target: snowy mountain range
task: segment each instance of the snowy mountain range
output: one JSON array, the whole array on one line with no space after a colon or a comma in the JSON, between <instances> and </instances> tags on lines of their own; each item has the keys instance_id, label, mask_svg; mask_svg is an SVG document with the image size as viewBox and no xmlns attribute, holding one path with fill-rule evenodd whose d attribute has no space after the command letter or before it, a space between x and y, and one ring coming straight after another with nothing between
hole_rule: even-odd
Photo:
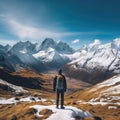
<instances>
[{"instance_id":1,"label":"snowy mountain range","mask_svg":"<svg viewBox=\"0 0 120 120\"><path fill-rule=\"evenodd\" d=\"M57 69L63 67L66 73L67 74L72 77L78 78L84 81L92 83L96 83L108 77L111 77L112 75L120 73L120 39L116 39L111 42L112 43L102 44L99 40L95 40L94 43L87 45L82 46L79 50L76 51L70 47L67 43L61 42L57 42L50 38L46 38L41 44L36 43L34 44L28 41L24 42L19 42L14 45L14 46L10 47L9 45L5 46L0 45L0 66L2 67L6 67L11 70L14 71L24 68L27 68L32 69L36 71L42 71L50 69Z\"/></svg>"},{"instance_id":2,"label":"snowy mountain range","mask_svg":"<svg viewBox=\"0 0 120 120\"><path fill-rule=\"evenodd\" d=\"M29 68L38 71L43 71L49 68L49 69L58 68L71 61L67 55L72 54L74 51L69 45L65 43L60 41L61 42L55 42L53 39L47 38L40 44L36 43L37 44L32 44L32 43L28 41L24 42L21 42L21 41L17 43L13 46L11 47L7 45L8 46L0 46L0 66L2 67L6 67L11 70L14 71L18 70L22 68Z\"/></svg>"},{"instance_id":3,"label":"snowy mountain range","mask_svg":"<svg viewBox=\"0 0 120 120\"><path fill-rule=\"evenodd\" d=\"M98 40L97 39L94 43L87 45L89 46L84 46L77 51L79 54L78 58L76 59L64 66L64 68L67 74L68 74L72 77L78 78L84 81L92 83L96 83L107 78L108 77L113 76L113 74L119 74L120 72L120 39L116 39L110 43L104 44L100 44L102 43Z\"/></svg>"}]
</instances>

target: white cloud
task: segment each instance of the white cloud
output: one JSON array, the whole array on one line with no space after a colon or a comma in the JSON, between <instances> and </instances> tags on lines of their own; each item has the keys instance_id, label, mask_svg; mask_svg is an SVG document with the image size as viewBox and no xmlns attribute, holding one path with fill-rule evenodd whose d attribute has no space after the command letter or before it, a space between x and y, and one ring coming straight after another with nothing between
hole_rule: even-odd
<instances>
[{"instance_id":1,"label":"white cloud","mask_svg":"<svg viewBox=\"0 0 120 120\"><path fill-rule=\"evenodd\" d=\"M37 39L41 40L40 39L42 40L46 38L47 37L49 37L55 39L62 39L62 37L67 36L78 35L82 33L80 32L55 32L51 30L47 30L43 28L39 28L30 26L24 25L16 21L11 19L8 23L12 32L12 34L16 35L18 37L22 40L27 40L25 39L30 40L39 40Z\"/></svg>"},{"instance_id":2,"label":"white cloud","mask_svg":"<svg viewBox=\"0 0 120 120\"><path fill-rule=\"evenodd\" d=\"M51 29L52 30L44 28L40 27L42 28L34 27L29 25L25 25L13 19L10 19L9 17L9 22L7 19L6 21L10 30L12 33L13 34L18 37L19 37L20 40L42 40L48 37L48 38L52 38L57 40L60 39L65 38L63 37L70 36L84 34L83 32L65 32L67 31L58 32L54 31Z\"/></svg>"},{"instance_id":3,"label":"white cloud","mask_svg":"<svg viewBox=\"0 0 120 120\"><path fill-rule=\"evenodd\" d=\"M19 21L16 19L12 17L3 15L2 13L0 16L2 19L3 17L3 21L6 26L8 32L10 32L10 34L16 37L18 37L18 40L24 41L29 40L32 42L40 42L46 38L52 38L56 40L64 39L65 37L76 36L87 34L88 34L88 33L84 32L71 32L65 31L65 29L62 30L62 28L60 32L56 30L54 30L50 28L37 27L31 26L34 24L30 24L28 21L28 24L24 24ZM72 41L72 44L75 44L81 41L78 39L76 39ZM91 33L93 32L90 33L89 34L93 34L95 32ZM56 28L57 30L57 27ZM12 39L12 36L11 37Z\"/></svg>"},{"instance_id":4,"label":"white cloud","mask_svg":"<svg viewBox=\"0 0 120 120\"><path fill-rule=\"evenodd\" d=\"M101 41L99 39L95 39L94 42L94 44L101 44Z\"/></svg>"},{"instance_id":5,"label":"white cloud","mask_svg":"<svg viewBox=\"0 0 120 120\"><path fill-rule=\"evenodd\" d=\"M74 44L79 43L81 41L78 39L76 39L71 42Z\"/></svg>"},{"instance_id":6,"label":"white cloud","mask_svg":"<svg viewBox=\"0 0 120 120\"><path fill-rule=\"evenodd\" d=\"M98 39L95 39L94 42L89 44L89 47L93 47L94 46L102 44L100 43L102 42Z\"/></svg>"},{"instance_id":7,"label":"white cloud","mask_svg":"<svg viewBox=\"0 0 120 120\"><path fill-rule=\"evenodd\" d=\"M21 39L26 39L30 40L28 39L32 40L39 39L43 39L47 37L52 37L56 38L61 36L57 33L51 31L45 30L41 28L37 28L29 26L24 25L19 23L14 20L10 20L9 22L11 29L13 33L14 34L20 38Z\"/></svg>"}]
</instances>

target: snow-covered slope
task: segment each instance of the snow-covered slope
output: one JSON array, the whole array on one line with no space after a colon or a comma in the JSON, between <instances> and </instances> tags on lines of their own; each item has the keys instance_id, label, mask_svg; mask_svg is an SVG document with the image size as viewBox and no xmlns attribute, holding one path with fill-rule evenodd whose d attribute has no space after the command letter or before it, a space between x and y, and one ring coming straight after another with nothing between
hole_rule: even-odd
<instances>
[{"instance_id":1,"label":"snow-covered slope","mask_svg":"<svg viewBox=\"0 0 120 120\"><path fill-rule=\"evenodd\" d=\"M19 60L26 66L24 67L30 68L34 70L41 71L45 69L45 66L41 63L43 62L39 61L32 56L32 55L24 53L19 53L16 55Z\"/></svg>"},{"instance_id":2,"label":"snow-covered slope","mask_svg":"<svg viewBox=\"0 0 120 120\"><path fill-rule=\"evenodd\" d=\"M4 46L0 46L0 66L8 68L10 70L14 71L19 70L25 68L29 68L37 71L41 71L45 70L45 67L41 61L39 61L32 56L32 54L36 52L37 51L36 48L37 50L36 45L38 44L32 44L31 42L27 41L25 42L20 42L16 43L13 47L10 48L9 46L2 47Z\"/></svg>"},{"instance_id":3,"label":"snow-covered slope","mask_svg":"<svg viewBox=\"0 0 120 120\"><path fill-rule=\"evenodd\" d=\"M8 58L7 60L8 56L8 51L9 51L11 47L8 45L4 46L0 45L0 67L6 68L6 67L11 70L13 70L14 69L11 64L10 65Z\"/></svg>"},{"instance_id":4,"label":"snow-covered slope","mask_svg":"<svg viewBox=\"0 0 120 120\"><path fill-rule=\"evenodd\" d=\"M24 53L31 54L33 53L36 52L36 44L32 44L32 43L28 41L24 42L21 42L21 41L17 43L11 48L10 53L15 54L13 53L18 53L18 52L23 53L26 54Z\"/></svg>"},{"instance_id":5,"label":"snow-covered slope","mask_svg":"<svg viewBox=\"0 0 120 120\"><path fill-rule=\"evenodd\" d=\"M88 103L93 104L115 104L120 105L120 74L118 75L117 75L109 79L105 80L105 81L94 86L88 89L86 89L86 91L82 94L87 94L85 95L88 100L89 100ZM87 97L88 96L90 97Z\"/></svg>"},{"instance_id":6,"label":"snow-covered slope","mask_svg":"<svg viewBox=\"0 0 120 120\"><path fill-rule=\"evenodd\" d=\"M100 93L108 95L116 94L120 94L120 74L118 75L117 75L103 82L96 85L90 92L97 91L95 90L99 91L102 87L103 90L100 91ZM104 88L106 89L103 89Z\"/></svg>"},{"instance_id":7,"label":"snow-covered slope","mask_svg":"<svg viewBox=\"0 0 120 120\"><path fill-rule=\"evenodd\" d=\"M12 92L13 91L17 93L21 93L19 92L25 93L29 91L23 89L21 86L17 86L7 82L1 79L0 80L0 86L3 87L1 86L6 86L6 89L7 87L10 91L10 88Z\"/></svg>"},{"instance_id":8,"label":"snow-covered slope","mask_svg":"<svg viewBox=\"0 0 120 120\"><path fill-rule=\"evenodd\" d=\"M102 80L107 77L112 75L113 73L116 74L120 73L120 39L115 39L113 42L109 43L103 45L99 40L97 40L93 43L87 46L84 46L76 52L80 53L79 54L78 58L69 63L64 67L67 72L74 77L77 77L85 81L96 83L100 81L98 80ZM71 73L73 74L70 74Z\"/></svg>"},{"instance_id":9,"label":"snow-covered slope","mask_svg":"<svg viewBox=\"0 0 120 120\"><path fill-rule=\"evenodd\" d=\"M39 52L33 55L38 61L42 61L48 68L52 67L53 68L57 68L62 66L69 62L70 62L70 60L68 56L66 55L68 54L62 54L57 51L54 49L49 47L48 49L39 51Z\"/></svg>"},{"instance_id":10,"label":"snow-covered slope","mask_svg":"<svg viewBox=\"0 0 120 120\"><path fill-rule=\"evenodd\" d=\"M52 39L48 38L44 40L41 45L40 50L36 53L32 55L38 60L41 61L49 68L57 68L61 67L67 63L71 61L71 59L70 55L74 53L73 52L74 50L67 45L67 44L60 41L61 42L56 42Z\"/></svg>"}]
</instances>

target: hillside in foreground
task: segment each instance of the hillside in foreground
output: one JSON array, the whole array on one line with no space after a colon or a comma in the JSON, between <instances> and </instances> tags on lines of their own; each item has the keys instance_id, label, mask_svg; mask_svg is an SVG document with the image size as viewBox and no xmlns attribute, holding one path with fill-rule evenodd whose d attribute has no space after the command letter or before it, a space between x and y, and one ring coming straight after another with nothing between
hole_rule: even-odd
<instances>
[{"instance_id":1,"label":"hillside in foreground","mask_svg":"<svg viewBox=\"0 0 120 120\"><path fill-rule=\"evenodd\" d=\"M120 110L120 103L119 105L120 99L120 91L119 87L120 83L120 76L118 75L111 78L105 81L94 86L89 85L89 84L82 82L82 81L78 83L78 80L67 78L68 86L68 90L66 95L65 93L65 109L56 109L55 106L55 94L52 90L52 80L55 74L55 72L46 73L42 74L39 73L39 74L29 70L22 70L22 71L11 73L4 71L6 74L10 75L12 79L11 80L15 77L16 78L20 77L22 81L23 78L27 80L27 82L32 79L34 80L33 85L37 86L36 85L36 81L41 80L40 86L42 87L38 88L31 88L24 86L19 86L16 84L14 85L8 81L2 78L2 81L0 78L0 119L3 120L41 120L45 119L50 120L54 120L58 119L63 120L107 120L119 120Z\"/></svg>"}]
</instances>

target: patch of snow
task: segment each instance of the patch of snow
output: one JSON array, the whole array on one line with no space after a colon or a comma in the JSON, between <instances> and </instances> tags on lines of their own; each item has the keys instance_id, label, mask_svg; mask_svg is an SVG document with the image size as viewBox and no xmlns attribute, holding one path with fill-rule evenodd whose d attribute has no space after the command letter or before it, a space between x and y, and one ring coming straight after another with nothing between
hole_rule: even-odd
<instances>
[{"instance_id":1,"label":"patch of snow","mask_svg":"<svg viewBox=\"0 0 120 120\"><path fill-rule=\"evenodd\" d=\"M107 105L109 103L107 102L88 102L89 104L94 105L99 105L97 104L103 105Z\"/></svg>"},{"instance_id":2,"label":"patch of snow","mask_svg":"<svg viewBox=\"0 0 120 120\"><path fill-rule=\"evenodd\" d=\"M117 106L108 106L108 109L117 109Z\"/></svg>"},{"instance_id":3,"label":"patch of snow","mask_svg":"<svg viewBox=\"0 0 120 120\"><path fill-rule=\"evenodd\" d=\"M45 102L47 100L45 99L36 97L30 96L29 97L23 98L20 99L21 102L34 102L32 101L36 102L40 102L38 101Z\"/></svg>"},{"instance_id":4,"label":"patch of snow","mask_svg":"<svg viewBox=\"0 0 120 120\"><path fill-rule=\"evenodd\" d=\"M55 104L56 102L56 100L52 99L51 98L51 102Z\"/></svg>"},{"instance_id":5,"label":"patch of snow","mask_svg":"<svg viewBox=\"0 0 120 120\"><path fill-rule=\"evenodd\" d=\"M24 50L18 51L23 54L27 54L27 50L26 49L22 49Z\"/></svg>"},{"instance_id":6,"label":"patch of snow","mask_svg":"<svg viewBox=\"0 0 120 120\"><path fill-rule=\"evenodd\" d=\"M41 100L42 102L46 102L47 100L42 98Z\"/></svg>"},{"instance_id":7,"label":"patch of snow","mask_svg":"<svg viewBox=\"0 0 120 120\"><path fill-rule=\"evenodd\" d=\"M116 103L110 102L105 102L99 101L101 102L91 101L87 101L89 102L81 101L81 100L77 102L81 104L85 104L98 105L106 105L111 104L116 105L120 105L120 102L114 102Z\"/></svg>"},{"instance_id":8,"label":"patch of snow","mask_svg":"<svg viewBox=\"0 0 120 120\"><path fill-rule=\"evenodd\" d=\"M120 94L120 85L115 85L117 86L113 86L104 91L104 92L112 94Z\"/></svg>"},{"instance_id":9,"label":"patch of snow","mask_svg":"<svg viewBox=\"0 0 120 120\"><path fill-rule=\"evenodd\" d=\"M110 98L108 99L116 100L120 101L120 96L110 96Z\"/></svg>"},{"instance_id":10,"label":"patch of snow","mask_svg":"<svg viewBox=\"0 0 120 120\"><path fill-rule=\"evenodd\" d=\"M120 101L120 96L109 96L106 94L103 95L105 96L100 95L100 96L96 98L93 98L89 101L92 102L99 102L97 101L102 102L111 102L112 104L112 101Z\"/></svg>"},{"instance_id":11,"label":"patch of snow","mask_svg":"<svg viewBox=\"0 0 120 120\"><path fill-rule=\"evenodd\" d=\"M39 59L43 62L51 62L53 59L56 53L55 49L49 47L47 50L44 50L40 51L37 53L33 55L36 59Z\"/></svg>"},{"instance_id":12,"label":"patch of snow","mask_svg":"<svg viewBox=\"0 0 120 120\"><path fill-rule=\"evenodd\" d=\"M19 100L22 102L34 102L32 101L38 102L42 100L37 97L28 96L30 97L22 98Z\"/></svg>"},{"instance_id":13,"label":"patch of snow","mask_svg":"<svg viewBox=\"0 0 120 120\"><path fill-rule=\"evenodd\" d=\"M101 105L107 105L109 103L107 102L97 102L91 101L87 102L83 101L78 101L78 103L83 104L87 104L96 105L100 104Z\"/></svg>"},{"instance_id":14,"label":"patch of snow","mask_svg":"<svg viewBox=\"0 0 120 120\"><path fill-rule=\"evenodd\" d=\"M47 99L42 99L37 97L27 96L29 97L21 98L18 100L17 101L15 97L9 99L1 98L0 99L0 104L15 104L19 102L40 102L38 101L45 102L46 100Z\"/></svg>"},{"instance_id":15,"label":"patch of snow","mask_svg":"<svg viewBox=\"0 0 120 120\"><path fill-rule=\"evenodd\" d=\"M52 110L53 114L46 119L47 120L73 120L76 118L74 117L89 118L93 116L87 111L85 112L80 109L79 109L75 107L69 106L65 106L65 109L57 109L55 105L47 106L39 105L35 105L30 107L31 108L33 108L37 110L37 113L35 115L39 116L40 117L42 116L38 113L41 111L44 109L48 109Z\"/></svg>"},{"instance_id":16,"label":"patch of snow","mask_svg":"<svg viewBox=\"0 0 120 120\"><path fill-rule=\"evenodd\" d=\"M4 98L0 98L0 104L17 104L15 103L19 101L15 100L15 98L6 99Z\"/></svg>"}]
</instances>

